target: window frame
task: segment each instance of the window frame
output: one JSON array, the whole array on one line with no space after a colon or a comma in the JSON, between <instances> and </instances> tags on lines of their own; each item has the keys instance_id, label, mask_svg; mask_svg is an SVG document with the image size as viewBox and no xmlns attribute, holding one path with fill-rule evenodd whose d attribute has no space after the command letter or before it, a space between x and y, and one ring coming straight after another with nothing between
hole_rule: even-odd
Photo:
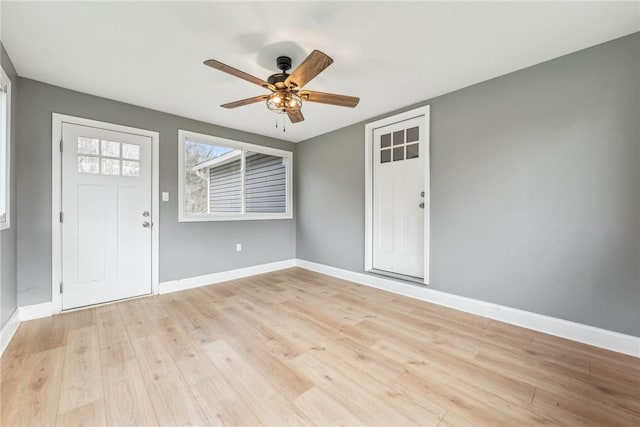
<instances>
[{"instance_id":1,"label":"window frame","mask_svg":"<svg viewBox=\"0 0 640 427\"><path fill-rule=\"evenodd\" d=\"M6 92L5 96L6 102L6 109L0 118L0 122L5 128L5 132L0 132L0 161L4 166L4 176L0 176L0 216L4 210L5 216L4 220L0 217L0 230L5 230L10 228L11 224L11 124L12 102L12 82L2 67L0 65L0 86L6 86Z\"/></svg>"},{"instance_id":2,"label":"window frame","mask_svg":"<svg viewBox=\"0 0 640 427\"><path fill-rule=\"evenodd\" d=\"M178 222L185 222L222 221L254 220L287 219L293 218L293 152L234 140L180 129L178 129ZM243 183L246 178L245 171L245 151L282 157L286 162L286 210L282 213L245 213L245 192L242 190L242 211L237 213L227 213L184 214L184 188L185 180L184 149L186 140L202 143L242 150L241 163L241 178ZM206 201L209 205L210 200Z\"/></svg>"}]
</instances>

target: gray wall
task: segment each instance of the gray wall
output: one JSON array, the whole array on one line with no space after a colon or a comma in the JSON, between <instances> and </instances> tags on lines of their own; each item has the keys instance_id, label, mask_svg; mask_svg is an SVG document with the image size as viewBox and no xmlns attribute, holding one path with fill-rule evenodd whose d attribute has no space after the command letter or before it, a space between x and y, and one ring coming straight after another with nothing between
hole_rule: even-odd
<instances>
[{"instance_id":1,"label":"gray wall","mask_svg":"<svg viewBox=\"0 0 640 427\"><path fill-rule=\"evenodd\" d=\"M10 228L0 232L0 329L4 326L17 307L17 226L18 222L16 204L17 195L16 188L16 112L18 85L15 69L3 45L0 42L0 62L4 71L6 72L12 83L12 114L10 126L10 149L11 155L10 164L11 180L10 187Z\"/></svg>"},{"instance_id":2,"label":"gray wall","mask_svg":"<svg viewBox=\"0 0 640 427\"><path fill-rule=\"evenodd\" d=\"M18 304L22 306L51 300L51 113L55 112L157 131L160 133L160 191L170 191L170 202L160 202L160 282L293 258L295 254L295 223L293 219L285 220L178 223L177 190L177 134L178 128L294 151L295 144L195 121L164 113L72 91L19 77L20 92L18 98L17 126L19 138L17 157L17 179L20 196L17 206L20 222L18 228ZM242 243L242 252L235 252L235 243Z\"/></svg>"},{"instance_id":3,"label":"gray wall","mask_svg":"<svg viewBox=\"0 0 640 427\"><path fill-rule=\"evenodd\" d=\"M421 103L431 105L431 232L431 288L634 335L640 336L640 33L635 34L513 73ZM298 145L296 169L297 257L354 271L364 270L364 122L304 142Z\"/></svg>"}]
</instances>

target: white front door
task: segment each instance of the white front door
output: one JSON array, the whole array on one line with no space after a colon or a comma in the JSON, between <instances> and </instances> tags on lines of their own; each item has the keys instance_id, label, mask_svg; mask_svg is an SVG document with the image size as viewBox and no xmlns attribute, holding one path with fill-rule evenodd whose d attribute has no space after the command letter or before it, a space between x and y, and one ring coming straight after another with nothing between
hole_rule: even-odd
<instances>
[{"instance_id":1,"label":"white front door","mask_svg":"<svg viewBox=\"0 0 640 427\"><path fill-rule=\"evenodd\" d=\"M152 220L151 175L152 143L150 137L92 127L64 123L62 130L63 147L62 158L62 310L117 300L151 293Z\"/></svg>"},{"instance_id":2,"label":"white front door","mask_svg":"<svg viewBox=\"0 0 640 427\"><path fill-rule=\"evenodd\" d=\"M424 117L417 117L373 129L373 151L373 170L372 249L372 266L375 270L419 278L423 278L425 273L425 215L427 198L425 198L425 161L428 157L425 140Z\"/></svg>"}]
</instances>

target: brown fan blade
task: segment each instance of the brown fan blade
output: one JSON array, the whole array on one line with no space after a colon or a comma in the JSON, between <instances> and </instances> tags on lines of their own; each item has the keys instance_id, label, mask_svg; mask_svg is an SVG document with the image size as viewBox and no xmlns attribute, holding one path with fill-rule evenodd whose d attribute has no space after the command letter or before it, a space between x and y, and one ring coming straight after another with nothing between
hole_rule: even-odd
<instances>
[{"instance_id":1,"label":"brown fan blade","mask_svg":"<svg viewBox=\"0 0 640 427\"><path fill-rule=\"evenodd\" d=\"M221 107L225 108L229 108L229 109L238 107L251 104L262 101L266 100L269 96L268 94L266 95L262 95L233 102L221 105Z\"/></svg>"},{"instance_id":2,"label":"brown fan blade","mask_svg":"<svg viewBox=\"0 0 640 427\"><path fill-rule=\"evenodd\" d=\"M274 86L263 80L244 72L227 65L218 61L211 59L204 61L205 65L229 74L260 86L271 90L275 90Z\"/></svg>"},{"instance_id":3,"label":"brown fan blade","mask_svg":"<svg viewBox=\"0 0 640 427\"><path fill-rule=\"evenodd\" d=\"M303 121L304 121L304 117L300 109L299 111L292 112L288 112L287 114L289 118L292 123L297 123Z\"/></svg>"},{"instance_id":4,"label":"brown fan blade","mask_svg":"<svg viewBox=\"0 0 640 427\"><path fill-rule=\"evenodd\" d=\"M333 59L320 51L314 50L311 54L310 53L292 74L285 80L285 86L292 87L301 88L304 86L326 68L333 63Z\"/></svg>"},{"instance_id":5,"label":"brown fan blade","mask_svg":"<svg viewBox=\"0 0 640 427\"><path fill-rule=\"evenodd\" d=\"M353 108L358 105L360 99L356 97L327 93L312 91L302 91L297 94L305 101L341 106Z\"/></svg>"}]
</instances>

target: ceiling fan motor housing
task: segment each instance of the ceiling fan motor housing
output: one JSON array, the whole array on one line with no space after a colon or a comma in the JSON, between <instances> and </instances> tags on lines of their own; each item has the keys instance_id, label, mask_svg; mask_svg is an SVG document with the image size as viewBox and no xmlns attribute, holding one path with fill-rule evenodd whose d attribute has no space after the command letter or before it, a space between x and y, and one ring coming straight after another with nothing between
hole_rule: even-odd
<instances>
[{"instance_id":1,"label":"ceiling fan motor housing","mask_svg":"<svg viewBox=\"0 0 640 427\"><path fill-rule=\"evenodd\" d=\"M290 57L284 56L279 56L276 61L278 69L282 71L281 73L277 73L272 75L267 79L268 83L273 85L280 89L285 87L284 83L288 76L290 75L285 72L291 68L292 61Z\"/></svg>"},{"instance_id":2,"label":"ceiling fan motor housing","mask_svg":"<svg viewBox=\"0 0 640 427\"><path fill-rule=\"evenodd\" d=\"M277 63L277 68L285 72L290 69L292 65L292 61L290 57L286 56L279 56L276 61Z\"/></svg>"}]
</instances>

